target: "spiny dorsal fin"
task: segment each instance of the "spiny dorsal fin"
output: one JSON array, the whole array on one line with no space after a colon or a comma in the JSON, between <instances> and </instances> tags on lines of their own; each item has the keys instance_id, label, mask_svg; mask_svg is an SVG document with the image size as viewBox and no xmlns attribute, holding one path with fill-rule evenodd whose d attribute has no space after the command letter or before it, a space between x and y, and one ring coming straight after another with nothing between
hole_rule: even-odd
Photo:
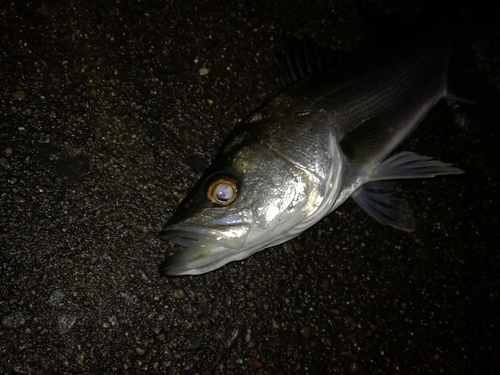
<instances>
[{"instance_id":1,"label":"spiny dorsal fin","mask_svg":"<svg viewBox=\"0 0 500 375\"><path fill-rule=\"evenodd\" d=\"M287 36L283 38L284 40L285 52L277 58L280 65L280 80L284 88L288 87L301 80L327 70L336 64L340 59L340 52L331 48L325 48L313 41L307 38L299 39L292 36Z\"/></svg>"}]
</instances>

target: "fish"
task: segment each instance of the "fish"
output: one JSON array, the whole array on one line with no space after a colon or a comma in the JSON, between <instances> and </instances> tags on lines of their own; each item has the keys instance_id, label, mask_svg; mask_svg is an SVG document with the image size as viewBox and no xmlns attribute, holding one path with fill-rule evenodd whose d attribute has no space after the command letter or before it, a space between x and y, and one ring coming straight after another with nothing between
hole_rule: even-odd
<instances>
[{"instance_id":1,"label":"fish","mask_svg":"<svg viewBox=\"0 0 500 375\"><path fill-rule=\"evenodd\" d=\"M422 178L465 173L456 166L408 151L391 154L416 128L438 101L446 97L454 97L448 88L448 70L453 44L453 23L435 20L424 23L412 33L395 35L391 40L341 61L338 65L301 80L295 78L311 67L311 58L288 59L290 81L299 81L258 108L231 131L212 163L180 204L160 233L160 239L179 245L181 249L161 263L159 271L162 276L200 275L217 269L231 262L242 260L261 250L283 243L299 235L351 198L365 211L380 223L407 231L415 231L415 223L407 203L397 196L393 180Z\"/></svg>"}]
</instances>

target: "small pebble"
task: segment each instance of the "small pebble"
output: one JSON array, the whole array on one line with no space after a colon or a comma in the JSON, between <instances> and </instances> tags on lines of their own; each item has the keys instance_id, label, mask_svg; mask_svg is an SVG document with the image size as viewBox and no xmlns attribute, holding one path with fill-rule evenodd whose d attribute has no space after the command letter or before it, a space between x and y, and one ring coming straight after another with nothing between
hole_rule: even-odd
<instances>
[{"instance_id":1,"label":"small pebble","mask_svg":"<svg viewBox=\"0 0 500 375\"><path fill-rule=\"evenodd\" d=\"M174 298L180 300L185 298L186 297L186 293L181 289L179 288L177 288L173 290L174 296Z\"/></svg>"},{"instance_id":2,"label":"small pebble","mask_svg":"<svg viewBox=\"0 0 500 375\"><path fill-rule=\"evenodd\" d=\"M83 364L85 360L85 354L86 353L82 352L77 355L76 360L77 364L82 365L83 365Z\"/></svg>"},{"instance_id":3,"label":"small pebble","mask_svg":"<svg viewBox=\"0 0 500 375\"><path fill-rule=\"evenodd\" d=\"M254 359L250 359L249 362L250 367L253 369L257 369L262 367L262 364L258 361Z\"/></svg>"},{"instance_id":4,"label":"small pebble","mask_svg":"<svg viewBox=\"0 0 500 375\"><path fill-rule=\"evenodd\" d=\"M13 197L16 202L20 203L24 203L26 201L25 198L19 195L15 194Z\"/></svg>"},{"instance_id":5,"label":"small pebble","mask_svg":"<svg viewBox=\"0 0 500 375\"><path fill-rule=\"evenodd\" d=\"M305 337L303 338L307 338L309 337L311 332L310 327L306 326L305 326L301 328L301 334Z\"/></svg>"},{"instance_id":6,"label":"small pebble","mask_svg":"<svg viewBox=\"0 0 500 375\"><path fill-rule=\"evenodd\" d=\"M113 315L109 320L112 326L117 327L119 323L117 317Z\"/></svg>"},{"instance_id":7,"label":"small pebble","mask_svg":"<svg viewBox=\"0 0 500 375\"><path fill-rule=\"evenodd\" d=\"M3 157L1 157L0 160L0 166L2 166L6 168L10 167L10 163L8 159Z\"/></svg>"},{"instance_id":8,"label":"small pebble","mask_svg":"<svg viewBox=\"0 0 500 375\"><path fill-rule=\"evenodd\" d=\"M188 344L189 349L192 350L196 350L200 348L202 344L202 339L200 338L195 338L191 340L190 340Z\"/></svg>"},{"instance_id":9,"label":"small pebble","mask_svg":"<svg viewBox=\"0 0 500 375\"><path fill-rule=\"evenodd\" d=\"M9 329L13 329L21 326L25 323L25 319L22 314L18 313L14 313L6 316L1 319L1 326L4 328Z\"/></svg>"},{"instance_id":10,"label":"small pebble","mask_svg":"<svg viewBox=\"0 0 500 375\"><path fill-rule=\"evenodd\" d=\"M12 96L16 99L24 99L26 95L24 90L17 90L13 92L12 91Z\"/></svg>"},{"instance_id":11,"label":"small pebble","mask_svg":"<svg viewBox=\"0 0 500 375\"><path fill-rule=\"evenodd\" d=\"M63 315L59 317L58 321L59 329L59 333L64 334L70 331L78 319L74 316L68 315Z\"/></svg>"}]
</instances>

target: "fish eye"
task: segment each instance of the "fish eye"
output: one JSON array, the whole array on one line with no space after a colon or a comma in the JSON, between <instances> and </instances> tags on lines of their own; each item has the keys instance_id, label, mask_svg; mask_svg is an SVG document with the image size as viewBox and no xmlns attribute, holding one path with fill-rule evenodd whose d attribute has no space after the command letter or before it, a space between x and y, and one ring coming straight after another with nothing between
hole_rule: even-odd
<instances>
[{"instance_id":1,"label":"fish eye","mask_svg":"<svg viewBox=\"0 0 500 375\"><path fill-rule=\"evenodd\" d=\"M234 202L237 197L237 181L231 176L224 175L218 177L210 182L206 191L206 196L209 201L220 206L226 206Z\"/></svg>"}]
</instances>

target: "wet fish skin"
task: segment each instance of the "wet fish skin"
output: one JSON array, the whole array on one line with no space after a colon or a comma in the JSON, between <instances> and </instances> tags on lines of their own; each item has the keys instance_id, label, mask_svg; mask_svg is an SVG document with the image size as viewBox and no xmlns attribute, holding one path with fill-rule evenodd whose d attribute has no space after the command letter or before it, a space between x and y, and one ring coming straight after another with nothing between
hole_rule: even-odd
<instances>
[{"instance_id":1,"label":"wet fish skin","mask_svg":"<svg viewBox=\"0 0 500 375\"><path fill-rule=\"evenodd\" d=\"M405 230L413 230L413 220L405 202L394 198L389 180L404 178L423 178L464 172L447 164L409 152L386 158L417 126L434 105L447 94L447 74L453 37L450 24L435 24L431 27L421 29L400 44L390 43L376 51L368 51L334 70L307 80L300 85L278 95L237 126L229 135L216 159L186 197L160 234L161 238L185 247L160 265L160 273L165 276L202 274L217 269L230 262L246 258L256 252L286 241L298 235L338 207L350 197L380 222ZM235 180L237 198L227 206L207 200L207 192L213 181Z\"/></svg>"}]
</instances>

